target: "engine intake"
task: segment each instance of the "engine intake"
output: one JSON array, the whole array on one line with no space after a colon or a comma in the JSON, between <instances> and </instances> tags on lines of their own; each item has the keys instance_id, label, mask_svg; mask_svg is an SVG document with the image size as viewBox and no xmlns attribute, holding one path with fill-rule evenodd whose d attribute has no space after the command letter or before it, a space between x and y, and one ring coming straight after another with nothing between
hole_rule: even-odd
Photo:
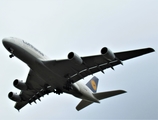
<instances>
[{"instance_id":1,"label":"engine intake","mask_svg":"<svg viewBox=\"0 0 158 120\"><path fill-rule=\"evenodd\" d=\"M8 94L8 97L12 100L16 102L20 102L22 100L20 96L15 93L11 92Z\"/></svg>"},{"instance_id":2,"label":"engine intake","mask_svg":"<svg viewBox=\"0 0 158 120\"><path fill-rule=\"evenodd\" d=\"M108 60L111 61L115 59L116 59L116 57L114 53L112 51L105 47L104 46L101 50L101 54Z\"/></svg>"},{"instance_id":3,"label":"engine intake","mask_svg":"<svg viewBox=\"0 0 158 120\"><path fill-rule=\"evenodd\" d=\"M28 89L27 85L23 82L19 80L16 79L13 83L13 85L17 88L21 90L27 90Z\"/></svg>"},{"instance_id":4,"label":"engine intake","mask_svg":"<svg viewBox=\"0 0 158 120\"><path fill-rule=\"evenodd\" d=\"M73 52L70 52L68 55L68 59L72 60L74 63L81 65L83 62L82 58L78 56L78 55Z\"/></svg>"}]
</instances>

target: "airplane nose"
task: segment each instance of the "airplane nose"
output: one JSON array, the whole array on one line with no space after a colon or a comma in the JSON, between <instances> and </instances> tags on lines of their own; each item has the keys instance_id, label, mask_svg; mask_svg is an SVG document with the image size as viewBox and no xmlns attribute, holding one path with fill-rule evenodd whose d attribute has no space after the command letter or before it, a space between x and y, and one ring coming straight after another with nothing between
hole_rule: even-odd
<instances>
[{"instance_id":1,"label":"airplane nose","mask_svg":"<svg viewBox=\"0 0 158 120\"><path fill-rule=\"evenodd\" d=\"M3 44L6 49L7 49L12 46L13 43L14 45L14 39L10 38L3 38L2 41Z\"/></svg>"},{"instance_id":2,"label":"airplane nose","mask_svg":"<svg viewBox=\"0 0 158 120\"><path fill-rule=\"evenodd\" d=\"M7 38L3 38L2 41L2 42L5 47L6 42L7 44L8 39Z\"/></svg>"},{"instance_id":3,"label":"airplane nose","mask_svg":"<svg viewBox=\"0 0 158 120\"><path fill-rule=\"evenodd\" d=\"M3 45L6 46L11 44L15 42L15 40L11 37L7 37L9 38L3 38L2 41Z\"/></svg>"},{"instance_id":4,"label":"airplane nose","mask_svg":"<svg viewBox=\"0 0 158 120\"><path fill-rule=\"evenodd\" d=\"M3 38L2 41L3 45L4 45L9 42L9 38Z\"/></svg>"}]
</instances>

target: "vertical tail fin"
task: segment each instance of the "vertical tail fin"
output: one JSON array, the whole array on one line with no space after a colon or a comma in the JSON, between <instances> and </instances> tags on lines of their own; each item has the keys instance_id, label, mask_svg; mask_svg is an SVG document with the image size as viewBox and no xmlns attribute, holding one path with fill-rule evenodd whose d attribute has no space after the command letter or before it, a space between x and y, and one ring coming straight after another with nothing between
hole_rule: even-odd
<instances>
[{"instance_id":1,"label":"vertical tail fin","mask_svg":"<svg viewBox=\"0 0 158 120\"><path fill-rule=\"evenodd\" d=\"M92 90L92 92L96 93L99 79L98 78L94 76L86 85Z\"/></svg>"}]
</instances>

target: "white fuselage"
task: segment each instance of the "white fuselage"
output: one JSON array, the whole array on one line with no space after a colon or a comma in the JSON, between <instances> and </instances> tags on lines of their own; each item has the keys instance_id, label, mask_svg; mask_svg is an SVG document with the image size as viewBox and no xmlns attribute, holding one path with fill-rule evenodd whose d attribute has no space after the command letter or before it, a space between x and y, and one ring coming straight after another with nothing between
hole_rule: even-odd
<instances>
[{"instance_id":1,"label":"white fuselage","mask_svg":"<svg viewBox=\"0 0 158 120\"><path fill-rule=\"evenodd\" d=\"M54 72L46 66L44 65L42 61L45 61L50 60L49 58L33 46L32 45L28 43L23 40L16 38L11 37L9 38L5 38L3 39L3 43L6 49L18 58L27 64L30 68L32 70L42 79L51 86L53 87L51 88L58 88L64 92L71 94L79 98L93 102L99 102L99 100L94 97L92 91L84 84L83 84L79 81L73 84L73 90L70 90L68 91L64 89L63 88L64 83L61 76Z\"/></svg>"}]
</instances>

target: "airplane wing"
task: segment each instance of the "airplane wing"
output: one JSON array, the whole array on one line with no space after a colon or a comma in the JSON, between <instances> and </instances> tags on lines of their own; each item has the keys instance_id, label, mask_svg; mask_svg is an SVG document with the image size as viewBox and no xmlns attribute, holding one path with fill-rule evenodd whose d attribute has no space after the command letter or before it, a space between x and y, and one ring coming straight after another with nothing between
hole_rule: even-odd
<instances>
[{"instance_id":1,"label":"airplane wing","mask_svg":"<svg viewBox=\"0 0 158 120\"><path fill-rule=\"evenodd\" d=\"M49 94L50 92L46 83L41 79L31 70L30 70L26 81L26 85L29 86L28 90L22 90L20 94L20 96L22 100L23 101L17 102L16 101L15 107L18 111L19 110L27 104L29 103L30 104L33 102L35 102L35 104L37 99L40 100L40 97L44 96L45 94Z\"/></svg>"},{"instance_id":2,"label":"airplane wing","mask_svg":"<svg viewBox=\"0 0 158 120\"><path fill-rule=\"evenodd\" d=\"M136 57L152 52L154 52L154 49L150 48L143 48L145 49L141 49L128 51L114 53L114 54L116 57L117 58L111 61L109 61L102 55L96 55L92 56L82 57L80 58L84 61L83 62L82 64L75 64L72 60L68 59L63 60L43 61L44 64L50 69L59 75L68 80L71 80L72 83L74 83L81 79L82 79L87 76L91 74L93 74L100 71L104 73L103 69L104 70L108 68L110 68L115 69L112 67L122 63L121 61L127 60L132 58Z\"/></svg>"}]
</instances>

